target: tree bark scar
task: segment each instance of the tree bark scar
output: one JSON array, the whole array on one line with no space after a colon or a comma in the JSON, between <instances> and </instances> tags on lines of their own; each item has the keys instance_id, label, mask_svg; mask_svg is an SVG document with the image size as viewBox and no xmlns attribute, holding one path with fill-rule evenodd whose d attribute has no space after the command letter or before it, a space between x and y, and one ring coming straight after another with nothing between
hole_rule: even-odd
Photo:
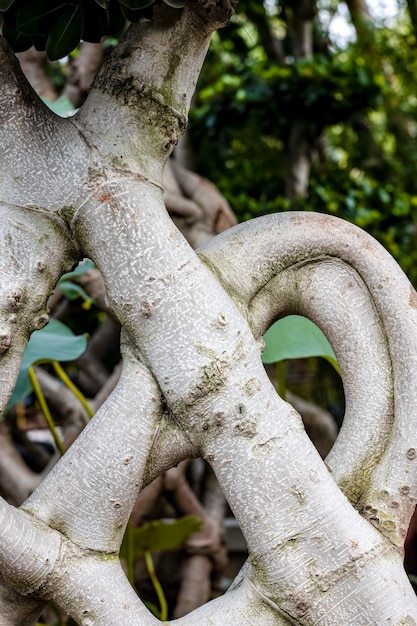
<instances>
[{"instance_id":1,"label":"tree bark scar","mask_svg":"<svg viewBox=\"0 0 417 626\"><path fill-rule=\"evenodd\" d=\"M105 204L110 203L113 199L113 198L112 194L106 191L105 191L101 193L100 193L98 197L99 202L103 204Z\"/></svg>"}]
</instances>

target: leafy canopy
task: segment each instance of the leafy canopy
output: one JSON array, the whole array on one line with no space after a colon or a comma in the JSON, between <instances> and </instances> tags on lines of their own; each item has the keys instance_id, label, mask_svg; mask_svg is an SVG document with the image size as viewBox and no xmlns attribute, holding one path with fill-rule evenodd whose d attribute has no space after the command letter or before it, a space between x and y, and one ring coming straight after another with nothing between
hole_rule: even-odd
<instances>
[{"instance_id":1,"label":"leafy canopy","mask_svg":"<svg viewBox=\"0 0 417 626\"><path fill-rule=\"evenodd\" d=\"M187 0L19 0L0 0L0 12L3 16L3 34L15 52L25 51L33 45L38 50L45 50L51 60L62 58L74 50L81 40L92 42L100 42L103 36L114 35L121 31L126 21L136 22L143 18L152 19L154 6L163 3L175 8L182 8Z\"/></svg>"},{"instance_id":2,"label":"leafy canopy","mask_svg":"<svg viewBox=\"0 0 417 626\"><path fill-rule=\"evenodd\" d=\"M291 11L284 11L295 3L273 0L263 3L257 0L239 0L237 11L229 28L216 33L199 81L188 128L188 138L195 157L194 169L214 182L229 201L240 222L264 214L296 209L330 213L353 222L377 238L399 263L413 283L417 286L417 152L416 148L417 118L416 76L417 72L417 21L415 31L404 4L400 2L394 28L377 21L365 40L344 43L342 47L331 41L325 27L331 0L319 3L314 23L314 55L310 58L294 58L291 46ZM291 130L301 123L312 161L307 196L291 200L286 195ZM270 53L264 34L265 22L281 46L282 58ZM273 7L277 10L272 14L264 9Z\"/></svg>"}]
</instances>

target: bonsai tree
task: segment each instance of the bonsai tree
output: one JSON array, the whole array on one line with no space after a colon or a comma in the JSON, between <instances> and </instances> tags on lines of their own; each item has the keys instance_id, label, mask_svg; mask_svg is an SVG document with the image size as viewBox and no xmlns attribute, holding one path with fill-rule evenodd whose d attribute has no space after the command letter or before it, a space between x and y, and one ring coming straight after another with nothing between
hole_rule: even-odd
<instances>
[{"instance_id":1,"label":"bonsai tree","mask_svg":"<svg viewBox=\"0 0 417 626\"><path fill-rule=\"evenodd\" d=\"M188 458L201 456L210 463L247 540L250 558L226 595L173 622L179 625L248 624L414 624L417 620L417 602L402 565L402 545L415 506L417 457L415 359L417 347L416 293L391 257L364 231L326 215L292 213L261 218L226 231L195 252L170 220L163 201L162 175L165 163L186 125L188 108L212 32L228 22L235 6L228 0L189 0L182 9L171 8L174 0L154 6L152 17L132 24L98 73L87 99L75 117L63 120L50 111L31 90L5 37L0 38L1 179L0 400L3 411L12 392L29 334L48 323L47 299L60 276L85 256L93 260L103 275L110 309L122 324L123 371L115 390L54 469L19 509L0 499L0 610L2 626L34 626L45 601L52 601L83 626L141 626L157 623L130 586L117 557L125 528L138 492L162 472ZM327 334L341 366L347 403L344 426L325 464L306 435L299 415L273 389L261 364L262 334L276 318L295 312L313 319ZM67 28L39 34L52 56L63 36L77 24L84 3L64 3ZM19 37L12 37L13 16L6 20L4 33L17 50ZM101 0L95 3L106 11L111 4ZM148 3L124 2L135 9ZM21 11L30 3L16 3Z\"/></svg>"}]
</instances>

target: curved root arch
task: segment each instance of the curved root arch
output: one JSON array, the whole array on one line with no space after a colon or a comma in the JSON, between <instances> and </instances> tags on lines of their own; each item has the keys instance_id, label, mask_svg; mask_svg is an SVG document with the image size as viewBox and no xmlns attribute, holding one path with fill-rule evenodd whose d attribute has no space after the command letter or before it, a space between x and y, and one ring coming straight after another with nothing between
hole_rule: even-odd
<instances>
[{"instance_id":1,"label":"curved root arch","mask_svg":"<svg viewBox=\"0 0 417 626\"><path fill-rule=\"evenodd\" d=\"M319 214L294 212L255 219L221 235L201 249L200 257L217 275L240 308L247 315L255 336L260 337L275 319L291 313L303 314L313 320L328 336L341 366L347 407L343 428L326 462L338 484L363 515L398 546L402 546L417 497L417 476L416 469L417 431L414 418L417 401L417 374L415 366L417 351L417 299L415 291L395 261L374 239L358 228L337 218Z\"/></svg>"}]
</instances>

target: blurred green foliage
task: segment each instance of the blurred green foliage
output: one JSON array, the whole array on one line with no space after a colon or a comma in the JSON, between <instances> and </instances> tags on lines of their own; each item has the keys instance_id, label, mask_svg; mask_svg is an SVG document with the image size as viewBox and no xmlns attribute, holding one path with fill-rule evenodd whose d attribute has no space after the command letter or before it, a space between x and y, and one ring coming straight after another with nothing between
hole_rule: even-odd
<instances>
[{"instance_id":1,"label":"blurred green foliage","mask_svg":"<svg viewBox=\"0 0 417 626\"><path fill-rule=\"evenodd\" d=\"M287 13L289 2L277 4L277 12L268 15L260 3L244 0L230 28L215 34L201 78L191 114L189 135L196 159L195 169L215 182L226 196L240 220L272 212L298 209L330 213L356 223L377 238L395 257L413 282L417 286L417 178L415 174L417 159L416 137L417 133L417 49L415 33L403 5L399 5L395 26L389 28L381 22L370 26L367 36L338 48L324 31L319 10L315 19L315 53L311 59L294 59L289 52ZM292 203L285 197L285 166L288 155L288 138L291 127L298 122L303 124L305 134L313 147L313 160L307 197ZM259 32L259 16L269 21L271 32L278 34L285 56L284 62L269 59Z\"/></svg>"}]
</instances>

